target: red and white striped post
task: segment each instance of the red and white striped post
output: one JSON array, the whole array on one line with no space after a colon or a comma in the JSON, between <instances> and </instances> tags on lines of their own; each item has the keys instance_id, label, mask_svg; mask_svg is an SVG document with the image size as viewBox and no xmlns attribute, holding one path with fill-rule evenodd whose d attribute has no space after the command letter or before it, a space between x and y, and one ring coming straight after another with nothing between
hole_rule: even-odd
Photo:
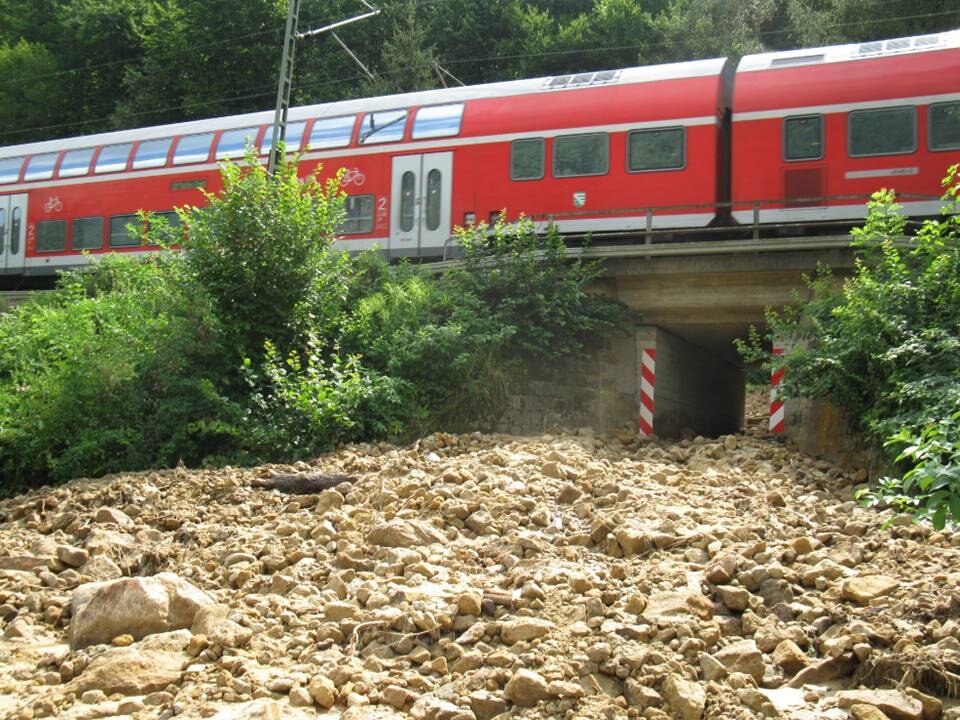
<instances>
[{"instance_id":1,"label":"red and white striped post","mask_svg":"<svg viewBox=\"0 0 960 720\"><path fill-rule=\"evenodd\" d=\"M771 374L770 404L769 411L769 432L776 434L780 434L784 432L785 424L785 403L781 396L780 386L784 376L784 368L776 368ZM774 346L772 352L774 356L779 356L784 354L786 348L782 346Z\"/></svg>"},{"instance_id":2,"label":"red and white striped post","mask_svg":"<svg viewBox=\"0 0 960 720\"><path fill-rule=\"evenodd\" d=\"M654 434L653 423L654 401L655 396L656 354L656 349L652 347L643 347L641 351L640 408L639 429L640 436L648 437Z\"/></svg>"}]
</instances>

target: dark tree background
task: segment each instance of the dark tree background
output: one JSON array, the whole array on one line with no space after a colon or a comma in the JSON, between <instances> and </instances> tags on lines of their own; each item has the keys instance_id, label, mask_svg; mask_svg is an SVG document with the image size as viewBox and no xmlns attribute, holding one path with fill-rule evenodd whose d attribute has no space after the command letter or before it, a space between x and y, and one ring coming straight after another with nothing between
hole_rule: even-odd
<instances>
[{"instance_id":1,"label":"dark tree background","mask_svg":"<svg viewBox=\"0 0 960 720\"><path fill-rule=\"evenodd\" d=\"M341 29L341 37L377 77L368 79L331 37L316 37L298 42L293 101L300 104L442 86L438 65L467 84L570 72L938 32L960 26L960 13L955 0L438 0L381 0L382 15ZM1 145L267 109L273 105L287 0L0 0L0 141ZM349 16L365 9L357 0L302 0L301 30Z\"/></svg>"}]
</instances>

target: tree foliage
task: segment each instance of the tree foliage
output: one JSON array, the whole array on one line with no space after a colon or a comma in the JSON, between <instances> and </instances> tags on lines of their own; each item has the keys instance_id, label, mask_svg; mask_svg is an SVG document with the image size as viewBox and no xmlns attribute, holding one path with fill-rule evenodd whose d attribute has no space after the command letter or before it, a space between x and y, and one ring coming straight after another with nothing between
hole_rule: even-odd
<instances>
[{"instance_id":1,"label":"tree foliage","mask_svg":"<svg viewBox=\"0 0 960 720\"><path fill-rule=\"evenodd\" d=\"M843 409L876 445L885 447L889 457L904 473L901 477L885 478L869 497L874 502L891 502L902 510L929 517L941 528L947 518L960 522L960 360L960 215L956 215L960 182L955 165L946 179L944 219L926 221L909 242L905 241L906 218L900 213L892 191L884 190L874 195L866 225L853 231L853 246L859 254L855 273L838 288L829 272L823 271L811 282L813 300L781 313L769 313L769 337L789 338L796 343L790 352L774 360L774 367L785 367L784 388L788 396L827 399ZM756 358L764 354L757 334L752 345L740 344L746 355Z\"/></svg>"},{"instance_id":2,"label":"tree foliage","mask_svg":"<svg viewBox=\"0 0 960 720\"><path fill-rule=\"evenodd\" d=\"M329 35L298 41L292 101L299 104L438 87L443 83L434 66L438 63L467 84L760 51L918 34L955 28L960 14L952 0L931 0L920 5L904 0L572 0L394 0L382 3L382 15L339 29L340 36L377 77L371 82ZM287 3L277 0L0 0L0 113L0 143L4 144L267 109L273 105ZM356 0L302 0L299 27L307 29L350 16L364 9Z\"/></svg>"}]
</instances>

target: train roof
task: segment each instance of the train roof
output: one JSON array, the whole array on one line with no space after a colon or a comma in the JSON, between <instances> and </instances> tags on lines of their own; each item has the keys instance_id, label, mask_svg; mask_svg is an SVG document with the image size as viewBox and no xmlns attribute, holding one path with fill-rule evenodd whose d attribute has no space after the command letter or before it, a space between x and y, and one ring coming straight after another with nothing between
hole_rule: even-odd
<instances>
[{"instance_id":1,"label":"train roof","mask_svg":"<svg viewBox=\"0 0 960 720\"><path fill-rule=\"evenodd\" d=\"M742 73L803 66L838 63L955 48L960 48L960 29L941 33L876 41L779 52L772 52L743 56L736 71Z\"/></svg>"},{"instance_id":2,"label":"train roof","mask_svg":"<svg viewBox=\"0 0 960 720\"><path fill-rule=\"evenodd\" d=\"M288 114L288 121L340 116L360 113L542 93L568 92L590 87L624 85L671 80L718 76L723 73L726 62L725 57L693 61L509 81L317 104L291 107ZM274 109L258 112L213 118L0 147L0 158L16 157L41 153L114 144L156 138L245 127L273 123Z\"/></svg>"}]
</instances>

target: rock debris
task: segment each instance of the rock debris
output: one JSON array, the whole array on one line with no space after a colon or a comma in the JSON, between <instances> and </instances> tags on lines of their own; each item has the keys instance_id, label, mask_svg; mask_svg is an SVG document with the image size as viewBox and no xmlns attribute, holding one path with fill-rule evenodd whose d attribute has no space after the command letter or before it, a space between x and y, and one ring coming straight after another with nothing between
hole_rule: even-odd
<instances>
[{"instance_id":1,"label":"rock debris","mask_svg":"<svg viewBox=\"0 0 960 720\"><path fill-rule=\"evenodd\" d=\"M915 720L960 718L960 533L940 532L856 504L853 488L864 476L808 457L755 431L716 439L695 438L674 443L643 440L631 431L602 435L583 430L532 437L434 434L404 448L383 443L346 446L308 465L124 474L40 490L0 503L0 718L211 718L231 720L306 718L454 720L505 718L737 720L741 718Z\"/></svg>"}]
</instances>

